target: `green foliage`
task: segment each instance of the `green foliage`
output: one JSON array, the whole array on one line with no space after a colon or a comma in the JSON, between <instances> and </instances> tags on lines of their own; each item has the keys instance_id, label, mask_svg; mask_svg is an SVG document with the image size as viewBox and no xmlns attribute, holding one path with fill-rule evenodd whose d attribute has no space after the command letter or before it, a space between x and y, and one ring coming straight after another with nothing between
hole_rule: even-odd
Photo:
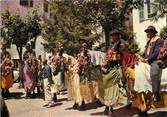
<instances>
[{"instance_id":1,"label":"green foliage","mask_svg":"<svg viewBox=\"0 0 167 117\"><path fill-rule=\"evenodd\" d=\"M59 43L63 43L65 46L66 50L70 52L75 51L76 51L79 49L78 42L79 39L83 39L87 40L89 45L91 46L92 42L97 39L99 35L96 33L92 33L91 31L93 30L94 26L93 27L91 23L83 23L83 21L79 19L75 16L74 11L77 10L77 6L72 2L62 2L54 1L50 3L50 5L52 13L51 12L52 16L51 19L45 19L45 23L43 24L43 28L42 35L47 42L47 43L44 44L44 46L48 52L56 53L57 52L59 47Z\"/></svg>"},{"instance_id":2,"label":"green foliage","mask_svg":"<svg viewBox=\"0 0 167 117\"><path fill-rule=\"evenodd\" d=\"M5 41L7 45L15 44L17 48L19 55L21 61L22 57L22 48L30 39L35 38L40 34L41 30L41 28L39 24L39 18L35 10L33 13L28 16L24 18L22 18L17 14L12 14L7 10L3 13L2 14L2 21L1 36Z\"/></svg>"},{"instance_id":3,"label":"green foliage","mask_svg":"<svg viewBox=\"0 0 167 117\"><path fill-rule=\"evenodd\" d=\"M93 43L93 42L99 39L99 35L97 33L93 33L91 32L99 27L103 27L102 28L105 33L106 46L107 45L109 45L109 32L114 28L122 29L127 30L125 23L128 19L131 12L133 8L137 8L141 5L141 1L139 0L120 0L118 3L118 0L85 0L79 1L81 0L56 1L54 0L50 2L52 18L51 20L45 20L43 35L44 39L49 43L44 44L48 51L55 52L57 51L59 41L62 41L68 49L77 49L77 45L78 39L82 38L88 41L89 46L90 48ZM53 45L51 46L48 45Z\"/></svg>"},{"instance_id":4,"label":"green foliage","mask_svg":"<svg viewBox=\"0 0 167 117\"><path fill-rule=\"evenodd\" d=\"M121 29L127 29L125 23L129 18L129 14L130 16L133 8L138 8L138 6L142 5L142 2L139 0L102 0L89 0L91 1L86 1L78 3L79 8L78 9L80 10L76 10L76 17L79 17L83 22L88 23L95 24L99 24L103 29L105 33L105 37L106 45L110 44L109 43L109 33L112 29L116 28Z\"/></svg>"},{"instance_id":5,"label":"green foliage","mask_svg":"<svg viewBox=\"0 0 167 117\"><path fill-rule=\"evenodd\" d=\"M156 21L160 18L166 17L167 15L167 0L155 0L153 4L154 5L154 9L155 13L153 13L153 14L152 17L153 15L152 19Z\"/></svg>"},{"instance_id":6,"label":"green foliage","mask_svg":"<svg viewBox=\"0 0 167 117\"><path fill-rule=\"evenodd\" d=\"M126 41L126 45L128 52L132 53L133 54L139 52L140 50L138 47L138 45L135 40L135 35L133 34L133 30L123 30L123 39L127 40Z\"/></svg>"},{"instance_id":7,"label":"green foliage","mask_svg":"<svg viewBox=\"0 0 167 117\"><path fill-rule=\"evenodd\" d=\"M39 35L41 34L41 30L42 30L41 26L39 22L41 21L40 17L35 9L34 11L33 9L32 13L29 13L31 14L27 16L25 20L25 24L26 23L29 35L29 37L30 39L35 38Z\"/></svg>"},{"instance_id":8,"label":"green foliage","mask_svg":"<svg viewBox=\"0 0 167 117\"><path fill-rule=\"evenodd\" d=\"M165 38L166 40L167 36L167 26L166 26L162 28L160 32L160 36L161 38Z\"/></svg>"},{"instance_id":9,"label":"green foliage","mask_svg":"<svg viewBox=\"0 0 167 117\"><path fill-rule=\"evenodd\" d=\"M21 18L19 15L15 14L10 14L9 11L5 11L2 15L2 20L1 37L3 37L6 42L7 43L12 44L10 43L16 44L16 46L20 47L25 44L26 44L28 38L26 24Z\"/></svg>"}]
</instances>

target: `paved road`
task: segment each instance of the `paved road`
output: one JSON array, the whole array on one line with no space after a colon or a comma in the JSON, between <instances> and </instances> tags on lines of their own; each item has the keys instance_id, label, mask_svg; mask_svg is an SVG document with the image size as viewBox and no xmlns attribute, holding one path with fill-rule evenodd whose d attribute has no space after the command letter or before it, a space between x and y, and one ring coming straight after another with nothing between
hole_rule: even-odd
<instances>
[{"instance_id":1,"label":"paved road","mask_svg":"<svg viewBox=\"0 0 167 117\"><path fill-rule=\"evenodd\" d=\"M50 108L46 108L42 107L43 103L44 103L43 99L39 96L33 99L25 99L24 96L25 98L24 90L22 89L18 89L18 84L14 84L14 85L10 90L12 94L12 98L8 99L5 100L10 114L10 117L105 117L103 114L104 106L102 107L97 107L96 104L91 104L87 105L87 110L83 111L74 110L72 109L73 101L67 101L67 94L65 95L59 95L58 98L59 99L57 103L54 107ZM138 117L137 114L136 110L134 109L129 110L124 107L116 107L115 113L115 117ZM162 108L158 110L153 110L149 111L149 113L150 117L167 117L167 108Z\"/></svg>"}]
</instances>

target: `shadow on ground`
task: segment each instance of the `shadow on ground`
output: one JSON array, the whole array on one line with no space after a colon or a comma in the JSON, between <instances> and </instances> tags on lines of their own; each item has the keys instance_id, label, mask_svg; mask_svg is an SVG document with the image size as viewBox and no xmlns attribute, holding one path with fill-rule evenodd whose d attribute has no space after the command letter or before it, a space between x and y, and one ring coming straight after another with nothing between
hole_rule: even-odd
<instances>
[{"instance_id":1,"label":"shadow on ground","mask_svg":"<svg viewBox=\"0 0 167 117\"><path fill-rule=\"evenodd\" d=\"M104 106L102 105L97 104L99 103L94 102L92 103L85 104L84 108L85 109L81 111L84 111L98 108ZM65 110L72 110L74 108L72 107L68 107L70 108L66 108ZM73 105L72 104L72 106L73 106Z\"/></svg>"},{"instance_id":2,"label":"shadow on ground","mask_svg":"<svg viewBox=\"0 0 167 117\"><path fill-rule=\"evenodd\" d=\"M57 102L68 101L68 98L61 98L57 100Z\"/></svg>"},{"instance_id":3,"label":"shadow on ground","mask_svg":"<svg viewBox=\"0 0 167 117\"><path fill-rule=\"evenodd\" d=\"M6 96L5 95L4 99L21 99L25 97L23 97L24 93L20 92L12 92L10 93Z\"/></svg>"},{"instance_id":4,"label":"shadow on ground","mask_svg":"<svg viewBox=\"0 0 167 117\"><path fill-rule=\"evenodd\" d=\"M114 112L113 117L131 117L135 115L137 115L137 110L133 108L129 109L126 108L126 107L122 107L118 109L115 109ZM101 115L102 116L103 115L103 111L101 112L91 113L91 116L100 116Z\"/></svg>"},{"instance_id":5,"label":"shadow on ground","mask_svg":"<svg viewBox=\"0 0 167 117\"><path fill-rule=\"evenodd\" d=\"M149 117L167 117L167 111L160 111L156 112L149 114Z\"/></svg>"},{"instance_id":6,"label":"shadow on ground","mask_svg":"<svg viewBox=\"0 0 167 117\"><path fill-rule=\"evenodd\" d=\"M7 95L9 96L4 97L4 99L22 99L27 97L23 96L26 94L22 92L11 92ZM39 93L41 94L34 93L36 94L32 95L29 97L27 98L38 99L44 99L44 93Z\"/></svg>"}]
</instances>

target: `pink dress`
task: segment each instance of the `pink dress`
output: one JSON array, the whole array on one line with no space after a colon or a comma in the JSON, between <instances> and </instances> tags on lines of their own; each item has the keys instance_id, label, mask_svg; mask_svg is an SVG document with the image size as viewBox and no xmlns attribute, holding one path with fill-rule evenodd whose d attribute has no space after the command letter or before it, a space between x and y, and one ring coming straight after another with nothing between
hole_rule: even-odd
<instances>
[{"instance_id":1,"label":"pink dress","mask_svg":"<svg viewBox=\"0 0 167 117\"><path fill-rule=\"evenodd\" d=\"M23 83L25 91L28 92L34 91L35 87L35 84L36 80L33 68L33 66L30 66L27 64L26 63L23 69Z\"/></svg>"}]
</instances>

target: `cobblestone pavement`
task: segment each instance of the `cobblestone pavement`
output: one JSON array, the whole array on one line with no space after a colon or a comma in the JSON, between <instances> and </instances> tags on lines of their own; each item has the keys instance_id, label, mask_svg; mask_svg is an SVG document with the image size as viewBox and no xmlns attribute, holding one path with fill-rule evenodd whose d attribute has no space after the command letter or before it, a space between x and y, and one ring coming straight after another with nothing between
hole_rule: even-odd
<instances>
[{"instance_id":1,"label":"cobblestone pavement","mask_svg":"<svg viewBox=\"0 0 167 117\"><path fill-rule=\"evenodd\" d=\"M87 107L85 111L81 111L75 110L72 109L73 101L67 101L67 94L58 96L58 101L55 106L51 108L47 108L43 107L42 106L44 102L42 98L39 96L35 98L31 99L25 99L24 96L25 98L24 90L18 88L18 84L14 84L14 85L10 90L11 94L11 98L5 100L6 103L10 114L10 117L105 117L103 114L104 106L102 107L97 107L96 104L90 104L85 107ZM114 113L115 116L113 117L138 117L137 115L137 111L134 109L127 109L124 107L117 107ZM161 109L149 111L149 117L167 117L167 108L161 108Z\"/></svg>"}]
</instances>

